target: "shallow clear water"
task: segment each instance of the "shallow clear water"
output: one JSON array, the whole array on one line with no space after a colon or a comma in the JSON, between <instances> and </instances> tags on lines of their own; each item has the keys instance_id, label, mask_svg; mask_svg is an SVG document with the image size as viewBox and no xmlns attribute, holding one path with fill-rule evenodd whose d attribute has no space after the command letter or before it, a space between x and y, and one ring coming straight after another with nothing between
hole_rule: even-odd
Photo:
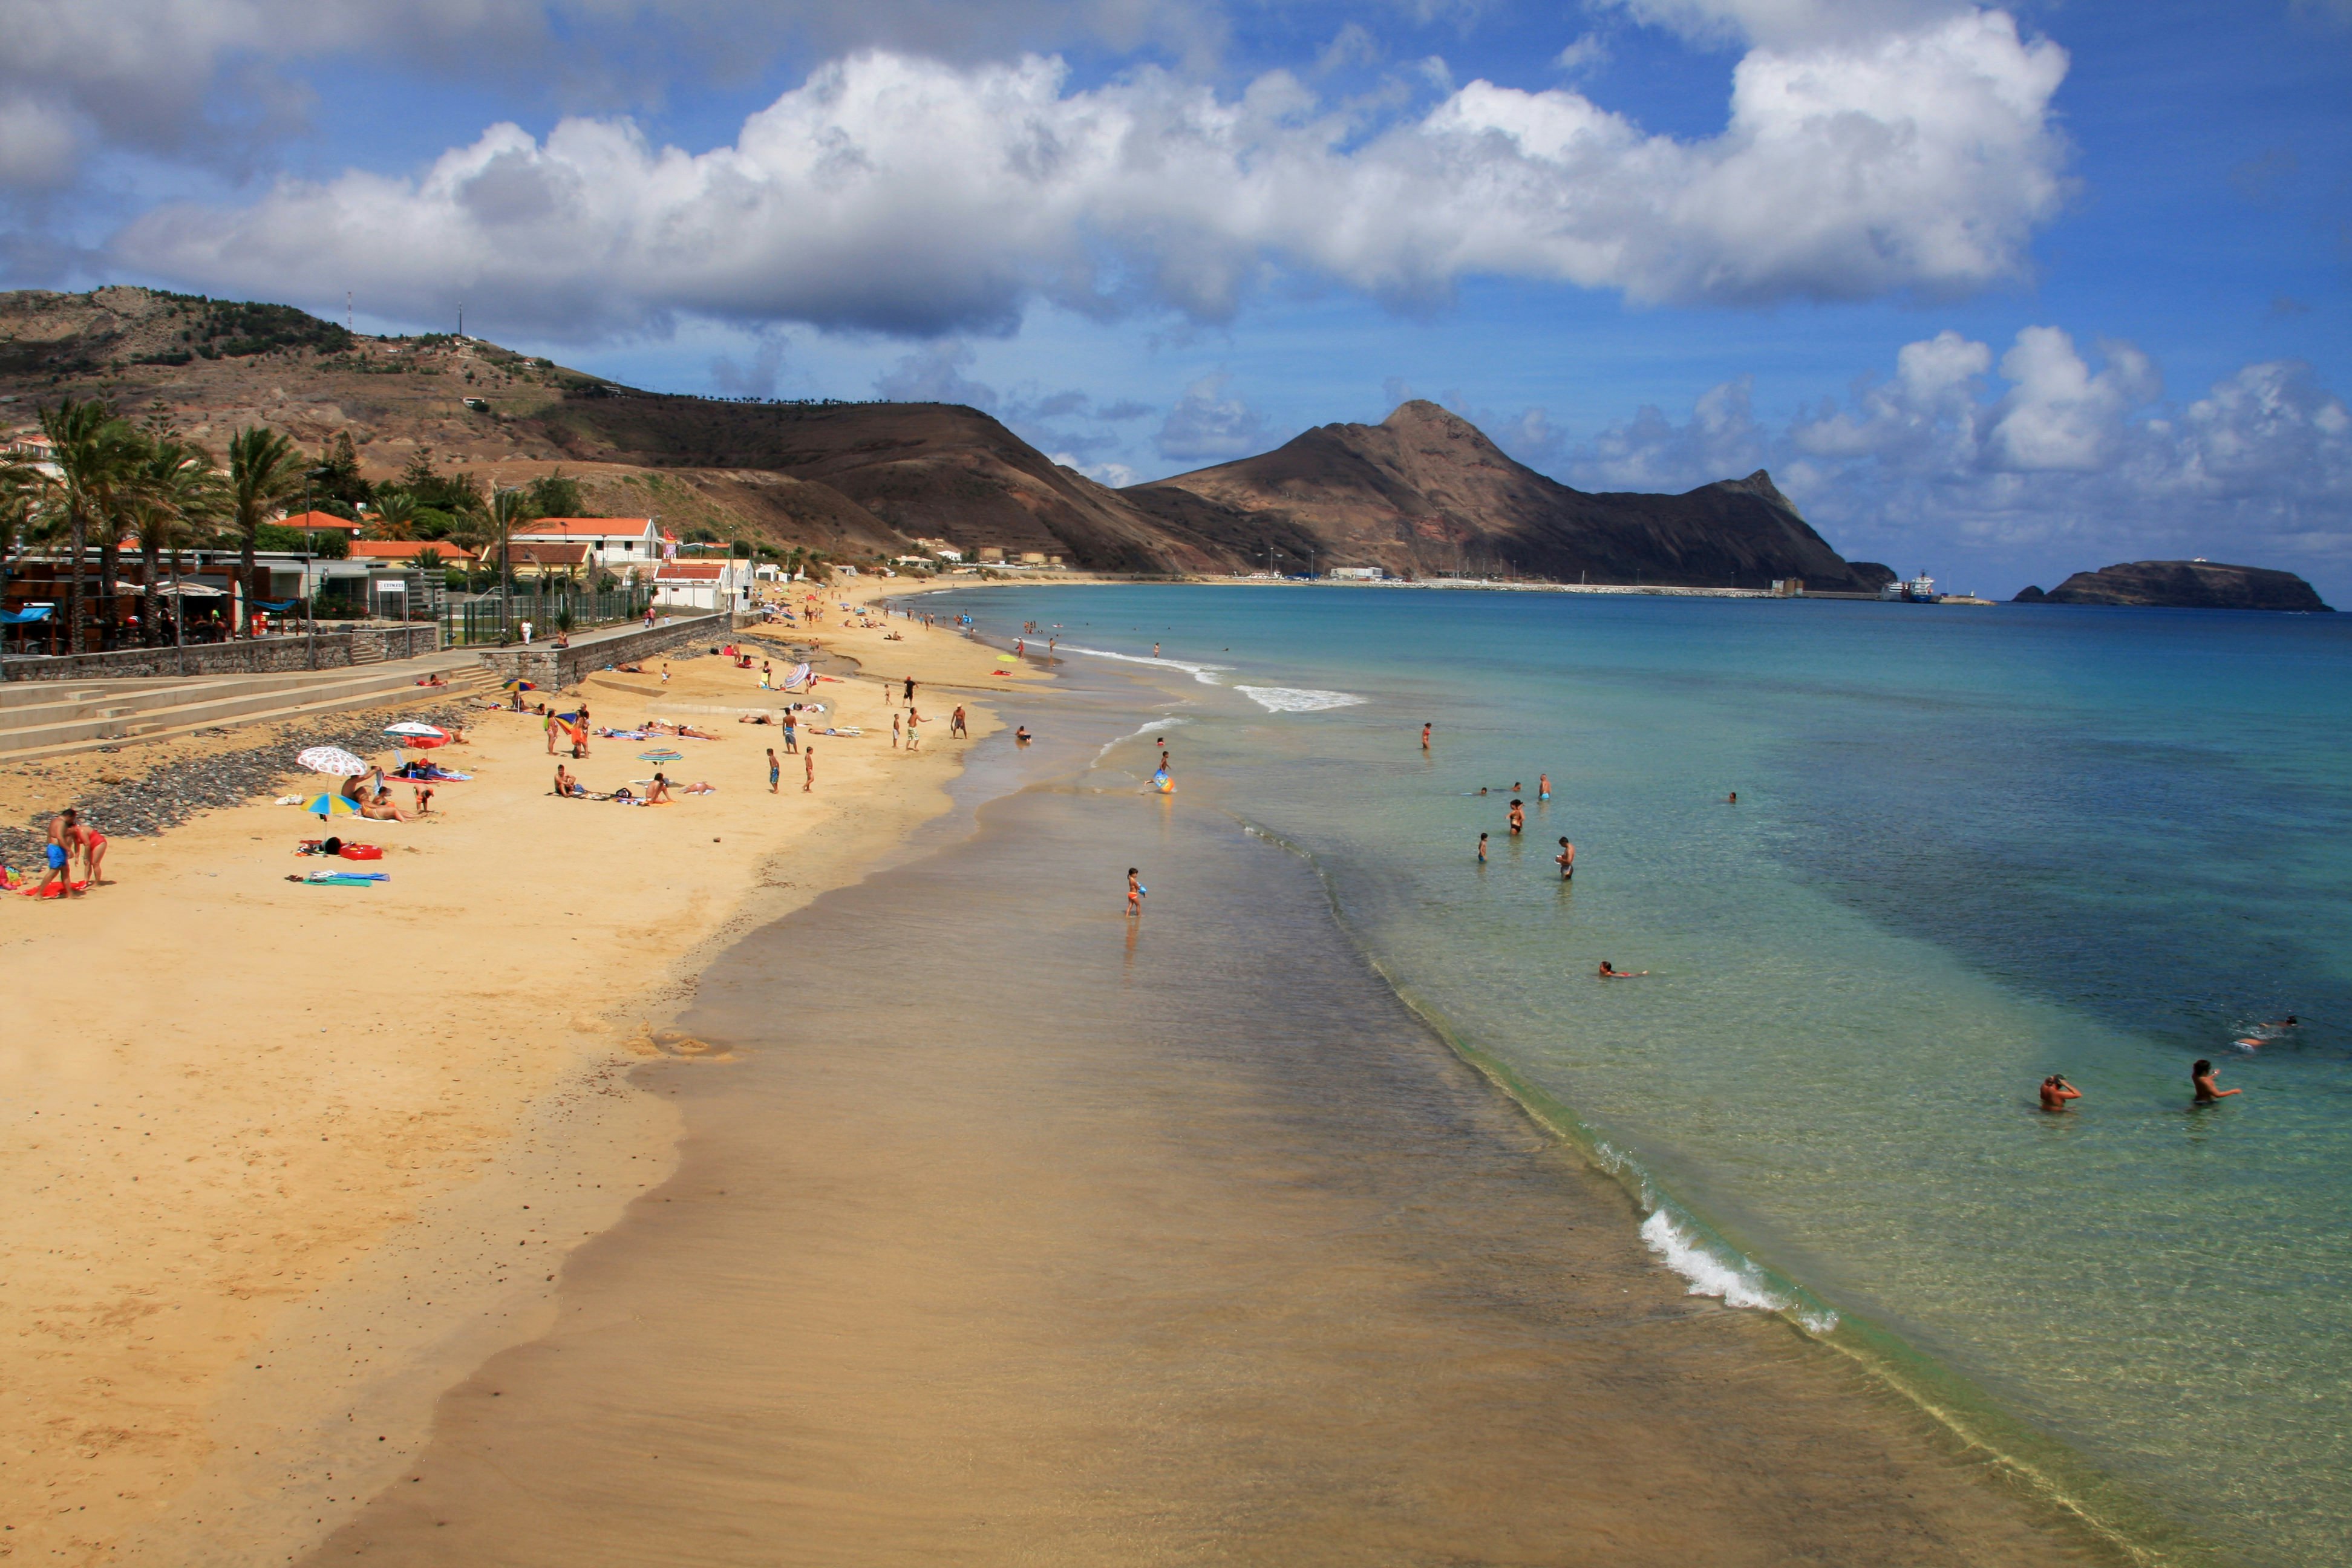
<instances>
[{"instance_id":1,"label":"shallow clear water","mask_svg":"<svg viewBox=\"0 0 2352 1568\"><path fill-rule=\"evenodd\" d=\"M1178 784L1312 855L1349 927L1392 980L1463 1040L1573 1110L1664 1205L1650 1237L1705 1289L1881 1325L2235 1555L2258 1563L2340 1561L2352 1536L2351 1388L2352 1147L2352 626L2339 617L1326 590L1143 588L994 590L944 600L1008 637L1034 618L1077 647L1218 668L1166 668ZM2191 1110L2187 1068L2202 1055L2244 1095ZM2070 1116L2041 1115L2033 1089L2057 1069L2086 1094ZM1578 845L1577 879L1563 888L1551 861L1563 833ZM2305 1022L2250 1049L2232 1043L2289 1012ZM1523 840L1504 832L1514 782L1530 808ZM1602 957L1648 978L1599 982ZM1129 742L1139 776L1158 759Z\"/></svg>"}]
</instances>

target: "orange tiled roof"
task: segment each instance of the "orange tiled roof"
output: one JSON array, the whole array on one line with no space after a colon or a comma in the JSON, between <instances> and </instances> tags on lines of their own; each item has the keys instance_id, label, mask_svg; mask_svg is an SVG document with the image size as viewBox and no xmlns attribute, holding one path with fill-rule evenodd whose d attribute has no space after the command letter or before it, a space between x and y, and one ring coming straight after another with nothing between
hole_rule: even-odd
<instances>
[{"instance_id":1,"label":"orange tiled roof","mask_svg":"<svg viewBox=\"0 0 2352 1568\"><path fill-rule=\"evenodd\" d=\"M474 553L446 541L354 541L349 547L351 557L361 559L412 560L429 549L435 551L444 562L478 559Z\"/></svg>"},{"instance_id":2,"label":"orange tiled roof","mask_svg":"<svg viewBox=\"0 0 2352 1568\"><path fill-rule=\"evenodd\" d=\"M642 536L651 524L651 518L606 517L603 518L537 518L515 530L515 535L521 538L539 537L608 536L620 535Z\"/></svg>"}]
</instances>

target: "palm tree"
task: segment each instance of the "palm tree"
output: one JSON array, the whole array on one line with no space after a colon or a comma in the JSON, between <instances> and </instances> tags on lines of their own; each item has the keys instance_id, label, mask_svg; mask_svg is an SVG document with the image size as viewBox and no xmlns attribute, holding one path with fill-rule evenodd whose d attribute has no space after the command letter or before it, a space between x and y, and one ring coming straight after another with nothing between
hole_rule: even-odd
<instances>
[{"instance_id":1,"label":"palm tree","mask_svg":"<svg viewBox=\"0 0 2352 1568\"><path fill-rule=\"evenodd\" d=\"M92 527L102 531L104 561L111 564L121 518L121 493L144 444L140 433L101 399L79 403L68 397L39 413L42 430L51 442L52 458L62 476L50 498L48 510L65 526L70 560L67 604L68 649L75 654L84 650L86 635L85 552ZM110 597L111 583L101 584Z\"/></svg>"},{"instance_id":2,"label":"palm tree","mask_svg":"<svg viewBox=\"0 0 2352 1568\"><path fill-rule=\"evenodd\" d=\"M514 529L530 521L537 514L527 493L519 488L498 490L491 501L491 517L498 532L502 594L501 627L511 612L512 584L510 541Z\"/></svg>"},{"instance_id":3,"label":"palm tree","mask_svg":"<svg viewBox=\"0 0 2352 1568\"><path fill-rule=\"evenodd\" d=\"M211 455L201 447L169 435L153 440L131 488L128 512L142 553L144 581L142 622L150 647L158 641L161 555L167 547L174 553L191 536L208 531L228 514L227 489L215 470Z\"/></svg>"},{"instance_id":4,"label":"palm tree","mask_svg":"<svg viewBox=\"0 0 2352 1568\"><path fill-rule=\"evenodd\" d=\"M307 472L302 452L289 437L264 426L236 431L228 446L229 469L228 497L230 517L240 537L240 581L247 595L251 593L258 528L282 511L284 503L301 489ZM249 635L250 616L241 612L236 618L243 624L231 629L235 635Z\"/></svg>"},{"instance_id":5,"label":"palm tree","mask_svg":"<svg viewBox=\"0 0 2352 1568\"><path fill-rule=\"evenodd\" d=\"M40 497L48 485L47 476L37 467L34 454L20 448L0 449L0 602L5 602L5 592L13 556L21 548L32 528Z\"/></svg>"},{"instance_id":6,"label":"palm tree","mask_svg":"<svg viewBox=\"0 0 2352 1568\"><path fill-rule=\"evenodd\" d=\"M372 538L387 541L404 541L413 537L418 507L414 496L403 490L388 489L378 494L368 525Z\"/></svg>"}]
</instances>

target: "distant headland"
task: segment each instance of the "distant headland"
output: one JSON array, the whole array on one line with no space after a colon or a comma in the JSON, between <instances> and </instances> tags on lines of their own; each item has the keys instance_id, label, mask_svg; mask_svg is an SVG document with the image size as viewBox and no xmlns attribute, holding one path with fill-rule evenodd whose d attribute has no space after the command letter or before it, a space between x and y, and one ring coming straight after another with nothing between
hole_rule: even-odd
<instances>
[{"instance_id":1,"label":"distant headland","mask_svg":"<svg viewBox=\"0 0 2352 1568\"><path fill-rule=\"evenodd\" d=\"M2320 612L2332 611L2304 579L2291 572L2195 560L2122 563L2092 572L2077 572L2047 594L2037 586L2028 586L2014 596L2017 603Z\"/></svg>"}]
</instances>

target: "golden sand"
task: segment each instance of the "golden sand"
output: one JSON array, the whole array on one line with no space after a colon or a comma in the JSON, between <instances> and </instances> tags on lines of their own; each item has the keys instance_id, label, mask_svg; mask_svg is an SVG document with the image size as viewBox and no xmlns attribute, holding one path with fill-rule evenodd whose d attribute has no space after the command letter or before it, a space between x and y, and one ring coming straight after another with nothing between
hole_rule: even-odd
<instances>
[{"instance_id":1,"label":"golden sand","mask_svg":"<svg viewBox=\"0 0 2352 1568\"><path fill-rule=\"evenodd\" d=\"M375 889L292 885L295 842L324 832L316 818L263 802L207 814L159 837L113 841L107 886L69 902L0 898L0 988L9 1000L0 1071L0 1558L74 1563L115 1561L276 1560L323 1529L423 1439L434 1396L494 1349L536 1331L562 1253L671 1169L675 1125L662 1105L617 1083L627 1064L681 1048L659 1035L716 945L860 874L940 809L958 755L945 716L960 699L986 735L985 689L1036 675L995 676L990 653L944 631L845 627L837 610L813 635L869 672L815 690L863 740L816 738L816 792L803 795L797 757L772 796L763 752L780 735L725 716L780 701L723 659L670 658L673 679L594 676L585 692L598 721L625 723L668 707L722 738L679 742L674 779L709 778L719 794L646 809L556 799L539 721L484 712L463 744L433 753L475 782L440 785L429 821L334 826L347 837L382 844L390 883ZM255 742L245 732L0 775L0 798L18 813L103 770L131 776L165 756ZM881 676L915 676L927 734L918 755L891 750ZM575 771L598 790L653 773L630 742L598 742Z\"/></svg>"}]
</instances>

